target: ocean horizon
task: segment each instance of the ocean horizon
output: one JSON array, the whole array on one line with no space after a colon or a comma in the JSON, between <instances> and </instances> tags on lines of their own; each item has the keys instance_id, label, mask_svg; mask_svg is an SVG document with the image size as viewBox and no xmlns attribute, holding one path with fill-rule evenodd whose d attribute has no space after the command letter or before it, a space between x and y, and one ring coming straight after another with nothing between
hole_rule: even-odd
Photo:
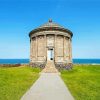
<instances>
[{"instance_id":1,"label":"ocean horizon","mask_svg":"<svg viewBox=\"0 0 100 100\"><path fill-rule=\"evenodd\" d=\"M30 62L30 60L28 59L0 59L0 64L26 64ZM76 58L78 59L73 59L73 63L76 64L100 64L100 59L86 59L78 58L80 59Z\"/></svg>"}]
</instances>

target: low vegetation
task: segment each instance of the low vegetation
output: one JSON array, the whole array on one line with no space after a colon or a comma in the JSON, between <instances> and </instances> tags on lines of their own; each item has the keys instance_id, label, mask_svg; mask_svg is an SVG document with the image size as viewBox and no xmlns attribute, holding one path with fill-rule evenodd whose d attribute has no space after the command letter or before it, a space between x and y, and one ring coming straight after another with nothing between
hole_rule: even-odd
<instances>
[{"instance_id":1,"label":"low vegetation","mask_svg":"<svg viewBox=\"0 0 100 100\"><path fill-rule=\"evenodd\" d=\"M68 87L73 96L74 96L75 100L100 100L100 65L85 65L81 66L83 65L77 66L76 64L73 69L69 71L63 70L61 72L61 76L65 83Z\"/></svg>"},{"instance_id":2,"label":"low vegetation","mask_svg":"<svg viewBox=\"0 0 100 100\"><path fill-rule=\"evenodd\" d=\"M39 68L23 67L11 67L7 68L3 67L4 68L0 68L0 100L20 100L21 96L25 93L34 82L38 79L40 70Z\"/></svg>"}]
</instances>

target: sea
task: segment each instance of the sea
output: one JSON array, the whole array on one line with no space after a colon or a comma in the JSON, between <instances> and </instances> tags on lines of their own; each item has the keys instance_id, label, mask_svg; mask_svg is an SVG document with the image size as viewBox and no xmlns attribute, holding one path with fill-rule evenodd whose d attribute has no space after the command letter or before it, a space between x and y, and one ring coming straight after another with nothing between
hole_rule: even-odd
<instances>
[{"instance_id":1,"label":"sea","mask_svg":"<svg viewBox=\"0 0 100 100\"><path fill-rule=\"evenodd\" d=\"M25 64L29 63L30 60L28 59L0 59L0 64ZM76 64L100 64L100 59L73 59L73 63Z\"/></svg>"}]
</instances>

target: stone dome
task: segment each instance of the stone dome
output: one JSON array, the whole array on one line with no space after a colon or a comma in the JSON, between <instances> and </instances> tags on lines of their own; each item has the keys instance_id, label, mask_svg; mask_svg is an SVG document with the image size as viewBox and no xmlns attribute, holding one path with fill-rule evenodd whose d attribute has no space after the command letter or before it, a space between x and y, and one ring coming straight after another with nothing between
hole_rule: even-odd
<instances>
[{"instance_id":1,"label":"stone dome","mask_svg":"<svg viewBox=\"0 0 100 100\"><path fill-rule=\"evenodd\" d=\"M42 31L49 30L47 31L52 30L57 30L66 32L70 34L72 38L73 34L69 29L67 29L60 25L56 23L55 23L50 19L48 22L33 30L29 33L29 35L30 37L32 33L33 34L39 31Z\"/></svg>"},{"instance_id":2,"label":"stone dome","mask_svg":"<svg viewBox=\"0 0 100 100\"><path fill-rule=\"evenodd\" d=\"M56 23L55 23L51 20L48 21L48 22L44 24L39 27L40 28L53 27L64 28L64 27Z\"/></svg>"}]
</instances>

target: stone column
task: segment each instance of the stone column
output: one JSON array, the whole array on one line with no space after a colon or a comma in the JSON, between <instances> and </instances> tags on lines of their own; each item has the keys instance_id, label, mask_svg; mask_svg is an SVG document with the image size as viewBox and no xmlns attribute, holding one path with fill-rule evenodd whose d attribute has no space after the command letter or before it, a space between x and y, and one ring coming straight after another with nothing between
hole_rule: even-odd
<instances>
[{"instance_id":1,"label":"stone column","mask_svg":"<svg viewBox=\"0 0 100 100\"><path fill-rule=\"evenodd\" d=\"M70 61L72 64L72 41L70 37Z\"/></svg>"},{"instance_id":2,"label":"stone column","mask_svg":"<svg viewBox=\"0 0 100 100\"><path fill-rule=\"evenodd\" d=\"M69 63L72 62L72 51L71 48L72 50L71 43L71 39L69 37Z\"/></svg>"},{"instance_id":3,"label":"stone column","mask_svg":"<svg viewBox=\"0 0 100 100\"><path fill-rule=\"evenodd\" d=\"M36 43L35 54L36 52L35 59L37 62L38 58L37 60L38 50L38 45L37 40L37 36L35 37L36 39Z\"/></svg>"},{"instance_id":4,"label":"stone column","mask_svg":"<svg viewBox=\"0 0 100 100\"><path fill-rule=\"evenodd\" d=\"M68 64L70 61L70 39L69 37L67 41L68 43L68 49L67 47L68 51Z\"/></svg>"},{"instance_id":5,"label":"stone column","mask_svg":"<svg viewBox=\"0 0 100 100\"><path fill-rule=\"evenodd\" d=\"M64 35L64 46L63 44L64 52L63 50L64 54L64 62L66 62L66 51L67 53L66 49L66 45L67 47L66 43L66 39Z\"/></svg>"},{"instance_id":6,"label":"stone column","mask_svg":"<svg viewBox=\"0 0 100 100\"><path fill-rule=\"evenodd\" d=\"M32 60L32 46L33 48L32 43L32 38L30 38L30 63Z\"/></svg>"},{"instance_id":7,"label":"stone column","mask_svg":"<svg viewBox=\"0 0 100 100\"><path fill-rule=\"evenodd\" d=\"M57 35L55 35L54 44L54 61L56 61L56 56L57 58L56 51L56 41Z\"/></svg>"},{"instance_id":8,"label":"stone column","mask_svg":"<svg viewBox=\"0 0 100 100\"><path fill-rule=\"evenodd\" d=\"M47 61L47 46L46 48L47 44L46 35L44 35L44 39L45 47L44 45L45 51L44 50L45 53L45 61Z\"/></svg>"}]
</instances>

